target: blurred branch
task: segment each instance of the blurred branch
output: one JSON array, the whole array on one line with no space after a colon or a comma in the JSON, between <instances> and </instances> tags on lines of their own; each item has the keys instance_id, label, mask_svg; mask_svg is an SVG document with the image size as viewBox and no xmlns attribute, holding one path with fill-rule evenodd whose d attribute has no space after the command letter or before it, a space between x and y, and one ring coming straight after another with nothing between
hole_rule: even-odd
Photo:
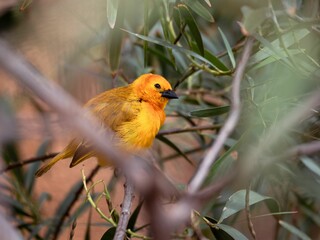
<instances>
[{"instance_id":1,"label":"blurred branch","mask_svg":"<svg viewBox=\"0 0 320 240\"><path fill-rule=\"evenodd\" d=\"M127 227L130 215L130 210L134 196L134 188L131 182L126 179L126 181L124 185L125 194L124 195L124 200L123 200L121 212L118 224L114 238L116 240L122 240L125 238L127 229L126 230Z\"/></svg>"},{"instance_id":2,"label":"blurred branch","mask_svg":"<svg viewBox=\"0 0 320 240\"><path fill-rule=\"evenodd\" d=\"M254 39L250 37L246 41L242 55L235 72L234 78L233 78L231 102L231 107L229 116L225 124L222 128L216 140L213 144L208 153L203 160L200 165L197 171L189 184L188 191L190 193L194 193L199 190L209 171L211 166L216 159L226 140L236 126L240 113L240 83L245 71L246 65L249 59L252 47L253 47Z\"/></svg>"},{"instance_id":3,"label":"blurred branch","mask_svg":"<svg viewBox=\"0 0 320 240\"><path fill-rule=\"evenodd\" d=\"M184 153L185 155L195 153L200 151L204 151L212 145L210 144L206 144L206 145L194 148L189 150L183 151L183 155ZM174 158L181 156L181 154L179 153L174 153L172 154L162 158L162 161L169 161Z\"/></svg>"},{"instance_id":4,"label":"blurred branch","mask_svg":"<svg viewBox=\"0 0 320 240\"><path fill-rule=\"evenodd\" d=\"M19 162L12 164L11 164L0 170L0 174L4 174L3 173L16 168L19 167L32 163L49 159L54 157L59 153L50 153L45 155L32 158Z\"/></svg>"},{"instance_id":5,"label":"blurred branch","mask_svg":"<svg viewBox=\"0 0 320 240\"><path fill-rule=\"evenodd\" d=\"M309 155L314 154L320 152L320 141L313 141L311 142L299 145L296 146L291 149L287 152L287 155L290 156L295 157L303 155Z\"/></svg>"},{"instance_id":6,"label":"blurred branch","mask_svg":"<svg viewBox=\"0 0 320 240\"><path fill-rule=\"evenodd\" d=\"M17 231L12 225L10 221L10 217L9 219L1 214L0 215L0 225L1 239L6 240L21 240L25 238L21 236L20 232Z\"/></svg>"}]
</instances>

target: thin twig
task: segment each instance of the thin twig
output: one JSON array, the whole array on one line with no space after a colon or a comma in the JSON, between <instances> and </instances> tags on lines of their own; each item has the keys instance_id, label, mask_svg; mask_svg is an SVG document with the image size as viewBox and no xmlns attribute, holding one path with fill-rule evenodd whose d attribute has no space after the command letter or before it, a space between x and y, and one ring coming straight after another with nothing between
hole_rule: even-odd
<instances>
[{"instance_id":1,"label":"thin twig","mask_svg":"<svg viewBox=\"0 0 320 240\"><path fill-rule=\"evenodd\" d=\"M59 153L52 153L44 155L37 157L35 157L12 164L11 164L0 170L0 174L4 174L3 173L16 168L19 167L36 162L46 160L54 157Z\"/></svg>"},{"instance_id":2,"label":"thin twig","mask_svg":"<svg viewBox=\"0 0 320 240\"><path fill-rule=\"evenodd\" d=\"M184 81L189 77L200 70L200 69L197 68L193 66L192 66L190 67L189 67L187 71L185 73L175 84L173 88L175 91L177 87Z\"/></svg>"},{"instance_id":3,"label":"thin twig","mask_svg":"<svg viewBox=\"0 0 320 240\"><path fill-rule=\"evenodd\" d=\"M231 108L229 116L225 124L222 128L216 140L213 144L208 153L203 160L194 176L189 184L188 189L188 193L194 193L199 190L210 169L210 167L216 159L226 140L236 126L238 119L240 115L240 82L243 77L246 66L249 59L254 40L250 37L248 38L243 51L241 58L234 75L232 89Z\"/></svg>"},{"instance_id":4,"label":"thin twig","mask_svg":"<svg viewBox=\"0 0 320 240\"><path fill-rule=\"evenodd\" d=\"M175 129L161 130L157 135L163 136L164 135L168 135L182 133L189 132L193 132L207 130L213 130L218 129L222 127L223 126L219 124L217 125L201 126L185 128L183 129Z\"/></svg>"},{"instance_id":5,"label":"thin twig","mask_svg":"<svg viewBox=\"0 0 320 240\"><path fill-rule=\"evenodd\" d=\"M134 196L134 188L132 184L132 182L127 179L124 185L125 194L124 195L124 200L123 200L121 212L118 224L114 238L116 240L123 240L126 235L127 227L130 216L130 211L132 203Z\"/></svg>"},{"instance_id":6,"label":"thin twig","mask_svg":"<svg viewBox=\"0 0 320 240\"><path fill-rule=\"evenodd\" d=\"M186 155L202 151L204 151L212 145L210 144L206 144L206 145L190 149L190 150L183 151L183 154ZM171 154L167 156L162 158L162 161L170 161L170 160L180 156L182 155L179 153L174 153L172 154Z\"/></svg>"},{"instance_id":7,"label":"thin twig","mask_svg":"<svg viewBox=\"0 0 320 240\"><path fill-rule=\"evenodd\" d=\"M255 238L256 240L256 232L255 232L251 217L250 206L250 182L247 188L246 187L245 204L245 210L247 222L249 230L254 240Z\"/></svg>"}]
</instances>

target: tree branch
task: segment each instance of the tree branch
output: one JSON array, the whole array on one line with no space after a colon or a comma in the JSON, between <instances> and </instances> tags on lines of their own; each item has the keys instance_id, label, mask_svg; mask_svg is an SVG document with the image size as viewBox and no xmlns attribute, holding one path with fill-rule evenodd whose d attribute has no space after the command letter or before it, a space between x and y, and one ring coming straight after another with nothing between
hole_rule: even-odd
<instances>
[{"instance_id":1,"label":"tree branch","mask_svg":"<svg viewBox=\"0 0 320 240\"><path fill-rule=\"evenodd\" d=\"M124 185L125 194L124 195L124 199L122 205L122 207L118 224L114 238L114 240L122 240L124 239L126 235L127 227L130 216L130 211L132 203L134 196L134 188L131 181L129 181L126 177L126 181Z\"/></svg>"},{"instance_id":2,"label":"tree branch","mask_svg":"<svg viewBox=\"0 0 320 240\"><path fill-rule=\"evenodd\" d=\"M253 45L254 39L250 37L246 41L243 52L241 58L234 75L232 87L231 108L229 116L225 124L222 128L216 140L213 144L208 153L203 160L194 176L190 182L188 188L188 193L194 193L199 190L210 169L211 165L213 164L216 159L226 140L236 126L238 119L240 115L240 84L243 77L247 62L248 62Z\"/></svg>"}]
</instances>

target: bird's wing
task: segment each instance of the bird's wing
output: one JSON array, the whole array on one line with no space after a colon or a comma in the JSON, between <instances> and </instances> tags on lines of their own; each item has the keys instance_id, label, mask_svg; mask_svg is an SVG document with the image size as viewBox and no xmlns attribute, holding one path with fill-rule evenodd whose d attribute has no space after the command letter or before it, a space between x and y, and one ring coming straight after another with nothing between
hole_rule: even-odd
<instances>
[{"instance_id":1,"label":"bird's wing","mask_svg":"<svg viewBox=\"0 0 320 240\"><path fill-rule=\"evenodd\" d=\"M119 126L125 122L129 122L136 118L139 113L140 109L139 107L140 103L138 98L134 97L128 92L126 88L120 88L108 91L107 94L102 93L92 100L85 105L94 115L98 117L102 124L107 127L116 132Z\"/></svg>"},{"instance_id":2,"label":"bird's wing","mask_svg":"<svg viewBox=\"0 0 320 240\"><path fill-rule=\"evenodd\" d=\"M118 129L124 122L129 122L136 118L140 110L139 105L140 104L139 99L133 97L129 95L125 88L121 88L116 91L111 90L107 92L107 94L102 93L93 99L88 102L85 106L87 108L100 120L103 127L108 127L116 133ZM84 140L79 144L76 150L70 165L72 167L78 164L86 159L91 157L95 155L91 144Z\"/></svg>"}]
</instances>

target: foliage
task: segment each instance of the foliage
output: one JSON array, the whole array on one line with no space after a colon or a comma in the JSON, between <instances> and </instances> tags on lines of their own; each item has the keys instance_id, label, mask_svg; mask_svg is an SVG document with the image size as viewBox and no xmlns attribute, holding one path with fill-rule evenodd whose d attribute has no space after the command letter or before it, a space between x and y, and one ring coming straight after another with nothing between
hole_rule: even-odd
<instances>
[{"instance_id":1,"label":"foliage","mask_svg":"<svg viewBox=\"0 0 320 240\"><path fill-rule=\"evenodd\" d=\"M307 98L319 90L320 58L319 31L320 25L318 1L253 1L165 0L147 1L104 0L96 3L95 11L101 12L102 18L85 20L85 15L76 15L80 12L73 12L79 24L85 22L92 35L79 34L83 41L77 44L77 49L70 47L63 55L64 67L56 72L65 72L60 83L72 93L73 73L67 66L73 65L80 69L87 65L102 66L103 71L91 73L101 76L101 87L122 85L142 73L152 71L162 75L169 79L180 97L179 101L172 101L167 108L168 123L158 136L154 150L157 154L159 164L166 173L166 166L174 161L180 164L192 165L194 172L206 154L206 149L212 145L230 113L232 82L247 37L254 37L255 43L241 85L241 115L236 129L224 144L224 149L211 167L203 187L211 186L225 176L231 175L235 166L240 175L225 187L219 194L203 204L201 208L193 212L189 225L184 226L184 231L173 233L173 238L198 238L203 237L219 239L249 239L250 235L259 237L262 233L255 225L258 218L274 217L264 227L269 228L275 239L315 239L320 237L320 199L319 184L320 172L318 148L311 152L298 151L295 155L290 154L291 150L308 143L319 141L319 104L315 106L305 105L306 114L300 116ZM91 187L87 187L85 180L77 182L61 202L54 216L43 216L40 207L52 197L46 192L35 194L35 181L34 174L41 163L36 162L26 166L11 169L1 175L1 192L0 201L6 204L12 217L11 221L26 239L43 239L56 238L65 226L71 226L80 215L92 208L105 220L105 233L100 239L113 239L119 219L112 194L114 177L105 187L105 179L93 183ZM0 132L0 149L5 166L18 163L26 159L19 152L17 134L14 130L18 125L16 118L23 100L0 91L0 120L4 122ZM148 239L149 224L139 226L144 201L133 209L126 233L128 237ZM18 39L24 19L28 19L28 13L17 12L18 6L11 8L15 28L3 29L9 39L19 46L25 39ZM52 11L40 7L32 1L20 1L25 11ZM45 107L25 96L37 115L45 116ZM50 141L44 138L35 156L45 155L50 149ZM74 207L74 203L78 200L84 187L88 201ZM86 6L72 1L66 1L66 8L76 5L84 11ZM97 184L103 184L104 191L100 193L91 193ZM174 182L178 189L187 189L188 182ZM108 215L98 207L104 204L100 199L105 199L108 207ZM244 215L253 228L240 226ZM55 35L49 42L38 40L54 49ZM90 239L90 228L91 220L88 220L86 239ZM91 28L90 21L99 21L97 29ZM173 131L177 128L192 129L185 132ZM196 128L204 125L210 127L206 131ZM21 38L28 38L28 33L23 33ZM86 177L91 180L95 172ZM169 148L174 154L166 154Z\"/></svg>"}]
</instances>

